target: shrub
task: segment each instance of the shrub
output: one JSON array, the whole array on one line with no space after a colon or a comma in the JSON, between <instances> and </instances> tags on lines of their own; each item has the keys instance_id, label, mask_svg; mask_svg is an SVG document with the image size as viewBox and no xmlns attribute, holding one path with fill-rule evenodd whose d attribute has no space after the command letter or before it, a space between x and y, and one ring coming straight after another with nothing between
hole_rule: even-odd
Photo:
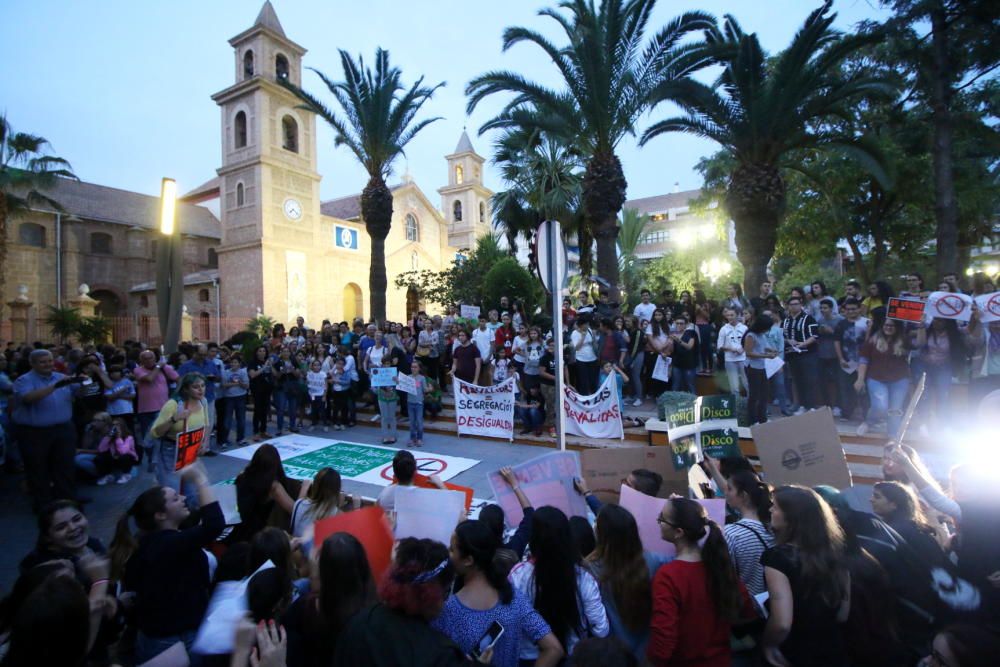
<instances>
[{"instance_id":1,"label":"shrub","mask_svg":"<svg viewBox=\"0 0 1000 667\"><path fill-rule=\"evenodd\" d=\"M533 313L536 306L542 298L542 288L539 282L523 267L514 258L506 257L496 261L483 278L483 288L482 293L485 304L494 304L499 302L501 296L505 296L522 301L526 313Z\"/></svg>"}]
</instances>

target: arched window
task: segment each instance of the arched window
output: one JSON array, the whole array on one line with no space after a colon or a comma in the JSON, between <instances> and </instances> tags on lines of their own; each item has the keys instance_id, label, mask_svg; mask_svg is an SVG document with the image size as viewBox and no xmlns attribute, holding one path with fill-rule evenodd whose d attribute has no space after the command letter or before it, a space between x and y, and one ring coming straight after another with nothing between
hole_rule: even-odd
<instances>
[{"instance_id":1,"label":"arched window","mask_svg":"<svg viewBox=\"0 0 1000 667\"><path fill-rule=\"evenodd\" d=\"M287 80L289 77L289 64L287 58L281 54L277 54L275 61L276 78L280 80Z\"/></svg>"},{"instance_id":2,"label":"arched window","mask_svg":"<svg viewBox=\"0 0 1000 667\"><path fill-rule=\"evenodd\" d=\"M234 122L234 142L235 148L244 148L247 144L247 119L245 111L240 111L235 115Z\"/></svg>"},{"instance_id":3,"label":"arched window","mask_svg":"<svg viewBox=\"0 0 1000 667\"><path fill-rule=\"evenodd\" d=\"M208 267L213 268L218 268L218 258L217 251L213 248L209 248L207 252L207 257Z\"/></svg>"},{"instance_id":4,"label":"arched window","mask_svg":"<svg viewBox=\"0 0 1000 667\"><path fill-rule=\"evenodd\" d=\"M282 147L292 152L298 152L298 132L296 120L287 114L282 119Z\"/></svg>"},{"instance_id":5,"label":"arched window","mask_svg":"<svg viewBox=\"0 0 1000 667\"><path fill-rule=\"evenodd\" d=\"M23 223L19 225L18 234L19 244L33 247L42 248L46 248L46 230L43 226L33 223Z\"/></svg>"},{"instance_id":6,"label":"arched window","mask_svg":"<svg viewBox=\"0 0 1000 667\"><path fill-rule=\"evenodd\" d=\"M484 202L479 202L479 220L482 224L486 222L486 208Z\"/></svg>"},{"instance_id":7,"label":"arched window","mask_svg":"<svg viewBox=\"0 0 1000 667\"><path fill-rule=\"evenodd\" d=\"M246 53L243 54L243 79L253 79L253 52L248 49Z\"/></svg>"},{"instance_id":8,"label":"arched window","mask_svg":"<svg viewBox=\"0 0 1000 667\"><path fill-rule=\"evenodd\" d=\"M419 229L417 221L414 215L410 214L407 214L405 220L406 240L414 242L419 242Z\"/></svg>"},{"instance_id":9,"label":"arched window","mask_svg":"<svg viewBox=\"0 0 1000 667\"><path fill-rule=\"evenodd\" d=\"M456 200L453 204L453 220L456 222L462 221L462 205L460 201Z\"/></svg>"},{"instance_id":10,"label":"arched window","mask_svg":"<svg viewBox=\"0 0 1000 667\"><path fill-rule=\"evenodd\" d=\"M211 338L211 318L210 314L206 312L202 312L199 316L199 327L198 338L201 340L206 341Z\"/></svg>"},{"instance_id":11,"label":"arched window","mask_svg":"<svg viewBox=\"0 0 1000 667\"><path fill-rule=\"evenodd\" d=\"M95 254L109 255L113 254L112 245L112 238L110 234L102 233L92 233L90 237L90 253Z\"/></svg>"},{"instance_id":12,"label":"arched window","mask_svg":"<svg viewBox=\"0 0 1000 667\"><path fill-rule=\"evenodd\" d=\"M208 289L200 289L198 295L200 302L210 302L210 294Z\"/></svg>"},{"instance_id":13,"label":"arched window","mask_svg":"<svg viewBox=\"0 0 1000 667\"><path fill-rule=\"evenodd\" d=\"M240 207L244 206L245 200L245 189L243 183L238 183L236 187L236 206Z\"/></svg>"},{"instance_id":14,"label":"arched window","mask_svg":"<svg viewBox=\"0 0 1000 667\"><path fill-rule=\"evenodd\" d=\"M464 180L464 168L460 165L455 166L455 176L456 184L463 184Z\"/></svg>"}]
</instances>

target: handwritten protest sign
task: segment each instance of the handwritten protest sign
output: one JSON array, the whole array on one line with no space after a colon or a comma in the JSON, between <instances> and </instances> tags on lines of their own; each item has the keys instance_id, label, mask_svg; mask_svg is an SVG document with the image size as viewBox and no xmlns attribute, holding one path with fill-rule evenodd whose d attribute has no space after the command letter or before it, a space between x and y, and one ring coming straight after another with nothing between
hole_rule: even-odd
<instances>
[{"instance_id":1,"label":"handwritten protest sign","mask_svg":"<svg viewBox=\"0 0 1000 667\"><path fill-rule=\"evenodd\" d=\"M480 312L480 306L462 305L460 310L460 314L461 318L466 319L470 319L475 320L479 318L481 310Z\"/></svg>"},{"instance_id":2,"label":"handwritten protest sign","mask_svg":"<svg viewBox=\"0 0 1000 667\"><path fill-rule=\"evenodd\" d=\"M988 294L980 295L974 299L976 307L979 313L979 320L984 323L1000 320L1000 291Z\"/></svg>"},{"instance_id":3,"label":"handwritten protest sign","mask_svg":"<svg viewBox=\"0 0 1000 667\"><path fill-rule=\"evenodd\" d=\"M907 322L918 323L924 319L925 302L920 299L902 298L892 297L888 299L886 318Z\"/></svg>"},{"instance_id":4,"label":"handwritten protest sign","mask_svg":"<svg viewBox=\"0 0 1000 667\"><path fill-rule=\"evenodd\" d=\"M801 415L752 426L751 431L757 450L765 480L772 485L797 484L810 487L818 485L829 485L839 489L847 488L852 485L851 476L833 417L828 407Z\"/></svg>"},{"instance_id":5,"label":"handwritten protest sign","mask_svg":"<svg viewBox=\"0 0 1000 667\"><path fill-rule=\"evenodd\" d=\"M371 387L396 387L397 379L398 369L394 367L372 367L370 370Z\"/></svg>"},{"instance_id":6,"label":"handwritten protest sign","mask_svg":"<svg viewBox=\"0 0 1000 667\"><path fill-rule=\"evenodd\" d=\"M926 316L930 318L941 318L968 322L971 318L973 303L973 298L967 294L947 292L933 292L928 296L926 308Z\"/></svg>"},{"instance_id":7,"label":"handwritten protest sign","mask_svg":"<svg viewBox=\"0 0 1000 667\"><path fill-rule=\"evenodd\" d=\"M532 459L511 468L522 490L535 508L547 505L555 506L569 516L587 516L587 506L581 495L577 493L573 486L573 479L581 475L576 455L571 452L553 452ZM516 527L523 517L523 512L513 491L497 471L489 473L488 478L498 504L504 511L507 525L512 528Z\"/></svg>"},{"instance_id":8,"label":"handwritten protest sign","mask_svg":"<svg viewBox=\"0 0 1000 667\"><path fill-rule=\"evenodd\" d=\"M666 383L670 383L670 371L672 359L668 356L663 356L662 354L657 356L652 375L652 378Z\"/></svg>"},{"instance_id":9,"label":"handwritten protest sign","mask_svg":"<svg viewBox=\"0 0 1000 667\"><path fill-rule=\"evenodd\" d=\"M636 520L643 549L660 555L673 556L675 552L674 545L662 539L659 523L657 519L668 499L648 496L627 486L622 485L620 492L620 505L631 513ZM707 515L721 527L725 520L725 499L709 499L707 500L696 500L706 509Z\"/></svg>"},{"instance_id":10,"label":"handwritten protest sign","mask_svg":"<svg viewBox=\"0 0 1000 667\"><path fill-rule=\"evenodd\" d=\"M660 474L664 479L658 496L667 498L672 493L687 495L688 487L688 473L686 469L676 470L672 464L672 453L667 447L612 447L600 449L586 449L580 452L581 475L590 490L604 503L619 503L619 490L623 480L634 470L644 468Z\"/></svg>"},{"instance_id":11,"label":"handwritten protest sign","mask_svg":"<svg viewBox=\"0 0 1000 667\"><path fill-rule=\"evenodd\" d=\"M415 377L400 373L397 378L396 389L414 395L418 394Z\"/></svg>"},{"instance_id":12,"label":"handwritten protest sign","mask_svg":"<svg viewBox=\"0 0 1000 667\"><path fill-rule=\"evenodd\" d=\"M465 382L456 377L454 381L456 421L459 434L477 435L512 440L514 425L514 402L515 386L513 376L495 386L483 387Z\"/></svg>"},{"instance_id":13,"label":"handwritten protest sign","mask_svg":"<svg viewBox=\"0 0 1000 667\"><path fill-rule=\"evenodd\" d=\"M456 491L410 487L399 487L396 492L396 521L395 536L397 540L409 537L433 539L447 545L458 522L466 516L465 494Z\"/></svg>"},{"instance_id":14,"label":"handwritten protest sign","mask_svg":"<svg viewBox=\"0 0 1000 667\"><path fill-rule=\"evenodd\" d=\"M198 454L203 443L205 434L205 427L182 432L177 435L176 445L176 455L174 467L175 472L179 471L183 468L194 463L197 460Z\"/></svg>"},{"instance_id":15,"label":"handwritten protest sign","mask_svg":"<svg viewBox=\"0 0 1000 667\"><path fill-rule=\"evenodd\" d=\"M621 414L617 391L617 382L615 374L610 374L595 394L585 396L577 393L567 386L564 389L563 401L566 433L595 438L624 438Z\"/></svg>"},{"instance_id":16,"label":"handwritten protest sign","mask_svg":"<svg viewBox=\"0 0 1000 667\"><path fill-rule=\"evenodd\" d=\"M366 553L374 580L379 582L391 563L391 552L393 544L393 537L391 529L382 509L376 505L344 513L314 523L314 548L320 548L326 538L338 532L348 533L358 539Z\"/></svg>"}]
</instances>

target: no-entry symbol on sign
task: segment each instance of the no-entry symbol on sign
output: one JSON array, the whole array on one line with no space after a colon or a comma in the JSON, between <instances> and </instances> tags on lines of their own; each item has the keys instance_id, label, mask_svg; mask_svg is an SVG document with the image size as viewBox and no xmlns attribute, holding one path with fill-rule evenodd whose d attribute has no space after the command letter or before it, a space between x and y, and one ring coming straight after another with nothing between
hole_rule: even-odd
<instances>
[{"instance_id":1,"label":"no-entry symbol on sign","mask_svg":"<svg viewBox=\"0 0 1000 667\"><path fill-rule=\"evenodd\" d=\"M447 462L441 459L424 457L415 459L417 472L426 476L443 473L448 467ZM383 468L380 473L381 477L389 481L393 480L392 466L388 465Z\"/></svg>"},{"instance_id":2,"label":"no-entry symbol on sign","mask_svg":"<svg viewBox=\"0 0 1000 667\"><path fill-rule=\"evenodd\" d=\"M953 317L959 314L963 309L965 304L961 298L953 295L947 295L940 298L936 304L936 309L939 315L943 317Z\"/></svg>"},{"instance_id":3,"label":"no-entry symbol on sign","mask_svg":"<svg viewBox=\"0 0 1000 667\"><path fill-rule=\"evenodd\" d=\"M933 292L928 298L927 306L928 312L931 317L964 321L968 321L971 317L973 298L962 293L938 292Z\"/></svg>"},{"instance_id":4,"label":"no-entry symbol on sign","mask_svg":"<svg viewBox=\"0 0 1000 667\"><path fill-rule=\"evenodd\" d=\"M1000 318L1000 293L994 293L987 302L985 310L994 317Z\"/></svg>"}]
</instances>

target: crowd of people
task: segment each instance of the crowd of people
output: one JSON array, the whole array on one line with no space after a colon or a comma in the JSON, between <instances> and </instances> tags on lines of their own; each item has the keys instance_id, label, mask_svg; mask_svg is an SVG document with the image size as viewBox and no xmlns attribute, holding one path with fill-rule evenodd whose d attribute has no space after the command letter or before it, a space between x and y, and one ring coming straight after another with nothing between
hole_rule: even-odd
<instances>
[{"instance_id":1,"label":"crowd of people","mask_svg":"<svg viewBox=\"0 0 1000 667\"><path fill-rule=\"evenodd\" d=\"M515 531L506 531L502 509L494 505L458 525L449 545L410 538L397 541L388 573L377 578L358 539L342 532L313 545L311 524L361 504L343 493L340 472L325 468L311 481L289 479L276 449L264 443L235 482L240 523L228 527L201 463L175 471L180 435L202 431L204 456L305 428L324 432L354 428L365 407L377 408L384 444L397 442L397 420L409 424L409 448L423 445L423 421L441 414L443 395L456 380L487 386L515 379L517 416L524 432L553 433L557 355L549 322L506 297L467 320L452 306L442 315L415 313L405 322L276 325L267 338L243 334L223 343L189 343L167 356L132 340L120 346L10 346L0 358L0 423L8 471L22 471L38 520L38 546L22 560L21 575L0 606L3 664L139 664L182 654L194 664L269 665L415 665L481 663L504 665L912 665L979 665L998 648L1000 564L995 493L982 469L957 467L946 492L909 447L890 448L868 512L860 512L835 488L770 487L743 458L703 463L729 509L726 525L717 525L695 499L671 497L656 520L659 534L677 553L668 560L644 550L635 516L616 504L603 504L577 479L592 517L569 517L555 507L534 507L508 469L501 472L525 511ZM701 294L642 291L630 313L601 290L595 302L586 291L563 303L563 382L587 395L612 376L623 409L669 390L695 393L699 376L724 376L733 392L746 392L752 421L767 421L773 398L786 415L829 404L844 420L863 410L862 432L884 420L892 438L916 374L927 373L927 425L945 414L953 381L967 382L974 397L1000 385L1000 324L946 320L909 324L885 317L890 286L848 283L841 299L828 295L822 282L779 298L767 283L749 300L735 284L719 304ZM146 463L157 484L140 492L119 522L109 545L92 535L76 485L81 476L99 485L131 483ZM221 653L201 652L196 638L209 626L209 600L222 583L243 581L248 612ZM397 489L415 483L416 459L404 448L392 462L396 481L376 501L392 520ZM378 366L412 377L416 393L371 383ZM663 480L641 468L622 482L655 497ZM912 274L900 296L927 297L921 278ZM785 367L768 377L766 361L782 357ZM939 291L960 289L947 275ZM45 641L58 628L66 641ZM994 289L978 280L976 293Z\"/></svg>"}]
</instances>

